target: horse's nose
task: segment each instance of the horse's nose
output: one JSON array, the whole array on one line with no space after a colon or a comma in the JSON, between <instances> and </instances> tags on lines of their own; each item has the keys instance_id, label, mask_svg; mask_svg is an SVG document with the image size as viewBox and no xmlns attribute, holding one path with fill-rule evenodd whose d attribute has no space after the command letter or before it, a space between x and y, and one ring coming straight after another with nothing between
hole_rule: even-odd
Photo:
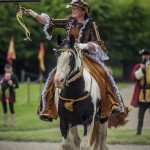
<instances>
[{"instance_id":1,"label":"horse's nose","mask_svg":"<svg viewBox=\"0 0 150 150\"><path fill-rule=\"evenodd\" d=\"M63 77L60 81L60 83L64 83L64 79Z\"/></svg>"},{"instance_id":2,"label":"horse's nose","mask_svg":"<svg viewBox=\"0 0 150 150\"><path fill-rule=\"evenodd\" d=\"M64 83L65 79L63 78L59 78L55 77L54 80L55 83L60 84Z\"/></svg>"}]
</instances>

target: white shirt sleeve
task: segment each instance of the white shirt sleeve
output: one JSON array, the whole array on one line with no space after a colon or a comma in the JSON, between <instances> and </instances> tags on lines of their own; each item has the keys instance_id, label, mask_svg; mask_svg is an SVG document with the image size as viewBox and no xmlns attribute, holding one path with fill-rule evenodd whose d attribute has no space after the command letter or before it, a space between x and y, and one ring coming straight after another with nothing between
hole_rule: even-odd
<instances>
[{"instance_id":1,"label":"white shirt sleeve","mask_svg":"<svg viewBox=\"0 0 150 150\"><path fill-rule=\"evenodd\" d=\"M135 76L137 80L139 80L144 77L144 75L142 69L141 68L139 69L135 72Z\"/></svg>"}]
</instances>

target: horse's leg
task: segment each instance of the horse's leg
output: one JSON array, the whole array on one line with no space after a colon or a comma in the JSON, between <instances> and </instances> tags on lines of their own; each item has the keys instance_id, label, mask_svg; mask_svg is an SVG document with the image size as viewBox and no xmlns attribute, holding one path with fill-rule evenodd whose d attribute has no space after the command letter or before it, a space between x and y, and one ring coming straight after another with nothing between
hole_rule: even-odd
<instances>
[{"instance_id":1,"label":"horse's leg","mask_svg":"<svg viewBox=\"0 0 150 150\"><path fill-rule=\"evenodd\" d=\"M71 138L72 143L77 147L79 148L80 146L80 141L81 143L80 138L78 132L77 126L73 126L75 127L70 128Z\"/></svg>"},{"instance_id":2,"label":"horse's leg","mask_svg":"<svg viewBox=\"0 0 150 150\"><path fill-rule=\"evenodd\" d=\"M104 123L102 124L103 123L99 123L100 127L99 136L99 140L100 144L99 142L100 146L100 149L98 150L108 150L107 143L107 131L108 125L108 121Z\"/></svg>"},{"instance_id":3,"label":"horse's leg","mask_svg":"<svg viewBox=\"0 0 150 150\"><path fill-rule=\"evenodd\" d=\"M69 150L68 147L69 149L70 141L68 136L69 126L69 125L64 119L60 118L60 128L62 136L62 141L61 145L60 150Z\"/></svg>"},{"instance_id":4,"label":"horse's leg","mask_svg":"<svg viewBox=\"0 0 150 150\"><path fill-rule=\"evenodd\" d=\"M60 126L61 132L63 139L62 137L62 142L60 148L60 150L78 150L74 147L76 146L71 142L69 138L69 133L68 135L69 131L69 124L64 121L64 120L60 118Z\"/></svg>"},{"instance_id":5,"label":"horse's leg","mask_svg":"<svg viewBox=\"0 0 150 150\"><path fill-rule=\"evenodd\" d=\"M90 150L108 150L107 145L107 130L108 122L103 123L103 124L98 121L96 121L95 120L93 129L90 139Z\"/></svg>"},{"instance_id":6,"label":"horse's leg","mask_svg":"<svg viewBox=\"0 0 150 150\"><path fill-rule=\"evenodd\" d=\"M81 142L80 146L80 150L89 150L90 148L90 140L91 134L93 129L94 121L91 120L94 120L93 117L92 115L88 120L88 123L90 119L91 121L90 122L92 123L88 124L85 122L84 125L84 136Z\"/></svg>"}]
</instances>

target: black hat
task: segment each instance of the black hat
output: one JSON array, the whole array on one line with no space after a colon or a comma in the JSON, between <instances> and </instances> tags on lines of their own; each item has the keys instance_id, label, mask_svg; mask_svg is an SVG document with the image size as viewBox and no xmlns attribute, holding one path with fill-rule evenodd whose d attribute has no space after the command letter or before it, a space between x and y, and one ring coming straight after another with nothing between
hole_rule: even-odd
<instances>
[{"instance_id":1,"label":"black hat","mask_svg":"<svg viewBox=\"0 0 150 150\"><path fill-rule=\"evenodd\" d=\"M90 11L90 6L82 0L72 0L72 2L68 5L67 6L67 7L72 6L77 6L83 8L86 12L89 17Z\"/></svg>"},{"instance_id":2,"label":"black hat","mask_svg":"<svg viewBox=\"0 0 150 150\"><path fill-rule=\"evenodd\" d=\"M150 50L144 49L140 50L139 53L140 55L144 55L145 54L150 55Z\"/></svg>"},{"instance_id":3,"label":"black hat","mask_svg":"<svg viewBox=\"0 0 150 150\"><path fill-rule=\"evenodd\" d=\"M3 68L12 68L12 65L8 63L4 65L6 66Z\"/></svg>"}]
</instances>

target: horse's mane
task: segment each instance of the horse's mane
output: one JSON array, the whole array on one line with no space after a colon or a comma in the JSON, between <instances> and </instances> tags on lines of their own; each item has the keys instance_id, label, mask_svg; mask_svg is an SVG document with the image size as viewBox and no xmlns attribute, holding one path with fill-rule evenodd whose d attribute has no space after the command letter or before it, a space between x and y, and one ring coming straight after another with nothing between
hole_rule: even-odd
<instances>
[{"instance_id":1,"label":"horse's mane","mask_svg":"<svg viewBox=\"0 0 150 150\"><path fill-rule=\"evenodd\" d=\"M61 44L58 45L58 48L64 48L62 47L71 48L70 40L68 38L64 38L66 39L63 39Z\"/></svg>"}]
</instances>

